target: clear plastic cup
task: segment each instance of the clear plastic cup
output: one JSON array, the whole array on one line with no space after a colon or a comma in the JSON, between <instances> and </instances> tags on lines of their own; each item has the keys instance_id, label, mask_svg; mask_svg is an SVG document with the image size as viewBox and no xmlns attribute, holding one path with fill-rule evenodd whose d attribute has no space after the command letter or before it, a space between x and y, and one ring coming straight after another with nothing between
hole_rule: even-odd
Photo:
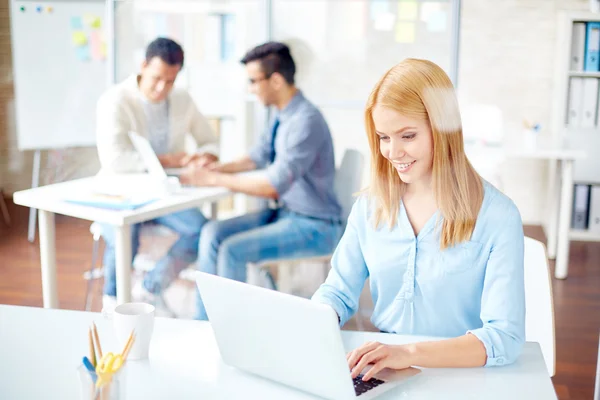
<instances>
[{"instance_id":1,"label":"clear plastic cup","mask_svg":"<svg viewBox=\"0 0 600 400\"><path fill-rule=\"evenodd\" d=\"M80 382L81 395L79 396L83 400L123 400L126 398L125 383L125 367L119 369L106 384L96 388L97 375L88 371L84 365L80 365L77 369Z\"/></svg>"}]
</instances>

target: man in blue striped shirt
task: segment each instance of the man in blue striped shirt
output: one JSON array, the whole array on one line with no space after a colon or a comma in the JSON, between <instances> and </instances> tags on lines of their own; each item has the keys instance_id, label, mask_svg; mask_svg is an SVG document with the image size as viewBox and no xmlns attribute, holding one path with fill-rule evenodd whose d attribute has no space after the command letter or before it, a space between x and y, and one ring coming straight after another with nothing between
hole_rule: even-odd
<instances>
[{"instance_id":1,"label":"man in blue striped shirt","mask_svg":"<svg viewBox=\"0 0 600 400\"><path fill-rule=\"evenodd\" d=\"M186 182L201 186L222 186L234 191L277 201L278 206L229 220L209 222L202 230L199 249L198 270L242 281L246 281L246 263L267 260L328 254L334 249L342 232L341 209L334 193L335 162L331 135L326 122L319 110L306 99L294 83L295 65L288 47L282 43L270 42L250 50L241 61L246 67L249 78L250 89L265 106L274 106L275 112L268 131L264 134L248 155L237 161L224 164L215 163L206 168L194 169L180 179ZM208 319L202 301L198 295L196 319ZM250 177L234 174L264 168L264 174Z\"/></svg>"}]
</instances>

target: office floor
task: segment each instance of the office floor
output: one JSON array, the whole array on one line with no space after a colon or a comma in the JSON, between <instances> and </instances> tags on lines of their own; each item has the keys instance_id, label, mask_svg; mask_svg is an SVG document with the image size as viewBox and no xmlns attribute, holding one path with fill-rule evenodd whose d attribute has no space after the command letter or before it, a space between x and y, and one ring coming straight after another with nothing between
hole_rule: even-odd
<instances>
[{"instance_id":1,"label":"office floor","mask_svg":"<svg viewBox=\"0 0 600 400\"><path fill-rule=\"evenodd\" d=\"M586 243L576 242L571 245L569 278L563 281L553 280L557 346L557 372L553 381L560 400L578 400L591 399L593 394L600 324L600 243ZM27 240L27 226L28 210L9 203L9 208L12 219L12 227L6 227L0 220L0 304L9 304L33 306L42 306L38 243L30 244ZM81 310L84 306L85 284L82 278L82 272L89 267L92 243L88 222L57 216L56 223L59 300L62 308ZM545 240L541 227L528 227L524 228L527 235L540 240ZM96 284L96 299L99 299L100 284ZM99 301L95 301L94 309L99 311ZM344 328L356 329L356 325L352 324Z\"/></svg>"}]
</instances>

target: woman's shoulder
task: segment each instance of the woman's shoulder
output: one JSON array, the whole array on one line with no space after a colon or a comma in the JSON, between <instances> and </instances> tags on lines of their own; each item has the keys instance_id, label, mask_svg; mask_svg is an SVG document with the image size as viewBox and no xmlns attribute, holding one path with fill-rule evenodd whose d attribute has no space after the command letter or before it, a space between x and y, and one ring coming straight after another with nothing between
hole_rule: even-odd
<instances>
[{"instance_id":1,"label":"woman's shoulder","mask_svg":"<svg viewBox=\"0 0 600 400\"><path fill-rule=\"evenodd\" d=\"M482 206L480 210L480 217L495 220L505 220L515 218L521 219L520 212L512 199L503 193L487 181L483 180L484 196Z\"/></svg>"},{"instance_id":2,"label":"woman's shoulder","mask_svg":"<svg viewBox=\"0 0 600 400\"><path fill-rule=\"evenodd\" d=\"M367 192L362 192L357 194L351 213L351 217L363 219L368 219L371 213L370 210L372 207L373 199L371 199Z\"/></svg>"}]
</instances>

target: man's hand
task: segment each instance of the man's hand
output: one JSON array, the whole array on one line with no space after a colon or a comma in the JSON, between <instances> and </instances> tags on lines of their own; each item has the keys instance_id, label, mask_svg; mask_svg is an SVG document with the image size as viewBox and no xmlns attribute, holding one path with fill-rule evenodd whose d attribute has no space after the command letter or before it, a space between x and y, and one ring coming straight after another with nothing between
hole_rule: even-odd
<instances>
[{"instance_id":1,"label":"man's hand","mask_svg":"<svg viewBox=\"0 0 600 400\"><path fill-rule=\"evenodd\" d=\"M161 164L164 168L182 168L187 166L192 165L199 167L204 167L210 164L218 161L218 157L214 155L209 153L199 154L196 153L192 154L188 154L184 152L180 152L178 153L171 153L158 156L159 160Z\"/></svg>"},{"instance_id":2,"label":"man's hand","mask_svg":"<svg viewBox=\"0 0 600 400\"><path fill-rule=\"evenodd\" d=\"M218 157L213 154L209 153L205 153L201 154L191 154L184 158L182 168L189 165L193 165L194 167L198 167L202 168L218 162Z\"/></svg>"},{"instance_id":3,"label":"man's hand","mask_svg":"<svg viewBox=\"0 0 600 400\"><path fill-rule=\"evenodd\" d=\"M364 375L363 380L366 381L370 379L377 373L383 369L388 368L398 370L407 368L411 366L413 357L414 349L411 345L388 345L377 342L369 342L347 354L348 365L352 372L352 378L357 377L367 365L373 364L372 368Z\"/></svg>"},{"instance_id":4,"label":"man's hand","mask_svg":"<svg viewBox=\"0 0 600 400\"><path fill-rule=\"evenodd\" d=\"M157 156L161 164L165 168L179 168L183 167L182 161L188 156L185 152L181 152L177 153L170 153Z\"/></svg>"},{"instance_id":5,"label":"man's hand","mask_svg":"<svg viewBox=\"0 0 600 400\"><path fill-rule=\"evenodd\" d=\"M216 181L217 173L209 170L206 168L196 166L192 164L193 165L188 166L184 172L179 176L179 179L182 184L198 186L215 186L217 182Z\"/></svg>"}]
</instances>

